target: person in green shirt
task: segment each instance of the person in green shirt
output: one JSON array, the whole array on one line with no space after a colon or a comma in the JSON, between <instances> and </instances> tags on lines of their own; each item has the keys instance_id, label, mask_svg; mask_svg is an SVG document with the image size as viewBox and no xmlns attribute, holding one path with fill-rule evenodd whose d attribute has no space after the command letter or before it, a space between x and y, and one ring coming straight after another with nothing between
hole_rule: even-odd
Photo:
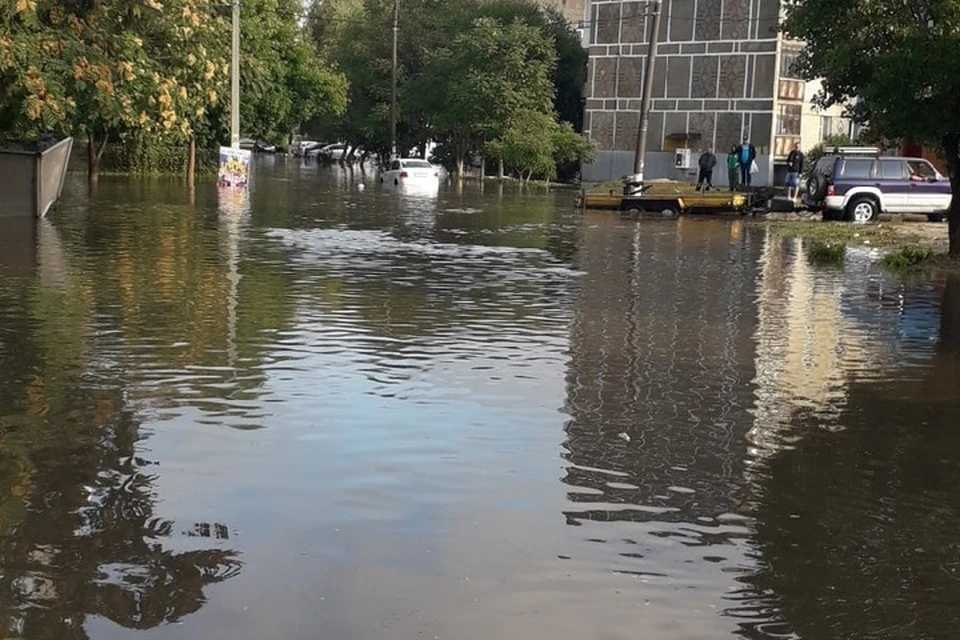
<instances>
[{"instance_id":1,"label":"person in green shirt","mask_svg":"<svg viewBox=\"0 0 960 640\"><path fill-rule=\"evenodd\" d=\"M736 190L739 182L739 175L740 171L739 166L738 147L735 145L730 148L727 158L728 178L731 192L732 191Z\"/></svg>"}]
</instances>

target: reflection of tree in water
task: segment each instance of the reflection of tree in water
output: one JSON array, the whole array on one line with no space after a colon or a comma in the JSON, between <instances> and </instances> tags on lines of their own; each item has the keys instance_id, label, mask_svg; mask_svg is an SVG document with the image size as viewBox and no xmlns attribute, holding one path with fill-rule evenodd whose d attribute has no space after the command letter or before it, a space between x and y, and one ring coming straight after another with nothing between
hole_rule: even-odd
<instances>
[{"instance_id":1,"label":"reflection of tree in water","mask_svg":"<svg viewBox=\"0 0 960 640\"><path fill-rule=\"evenodd\" d=\"M241 570L236 552L219 547L202 548L199 537L229 538L226 526L201 524L183 536L172 522L156 517L151 463L137 456L139 426L129 404L130 390L116 382L118 375L108 349L91 337L90 325L96 303L95 286L86 278L74 276L67 279L63 292L0 280L0 553L0 637L84 638L83 622L88 615L101 616L127 628L145 628L176 620L199 609L204 602L203 587L234 576Z\"/></svg>"},{"instance_id":2,"label":"reflection of tree in water","mask_svg":"<svg viewBox=\"0 0 960 640\"><path fill-rule=\"evenodd\" d=\"M237 575L242 567L234 551L215 548L187 550L168 550L163 543L178 535L225 539L230 535L224 525L197 524L191 533L176 532L174 523L155 516L150 464L135 454L138 428L131 410L123 408L119 390L85 389L74 398L80 410L67 421L67 416L45 416L42 422L31 425L37 437L20 440L18 434L5 433L0 447L30 447L15 460L16 473L4 468L3 480L16 479L20 484L7 487L0 542L0 612L6 632L29 638L86 638L81 624L87 615L100 615L124 627L142 629L172 622L198 610L204 602L203 588Z\"/></svg>"},{"instance_id":3,"label":"reflection of tree in water","mask_svg":"<svg viewBox=\"0 0 960 640\"><path fill-rule=\"evenodd\" d=\"M770 594L793 629L801 638L954 638L960 619L960 545L957 541L960 519L956 498L960 474L960 278L948 279L942 300L940 338L937 352L925 367L905 367L885 381L851 381L846 407L841 418L844 430L832 433L810 428L792 449L782 451L767 461L756 517L760 569L746 580L756 591ZM769 637L755 630L746 637Z\"/></svg>"}]
</instances>

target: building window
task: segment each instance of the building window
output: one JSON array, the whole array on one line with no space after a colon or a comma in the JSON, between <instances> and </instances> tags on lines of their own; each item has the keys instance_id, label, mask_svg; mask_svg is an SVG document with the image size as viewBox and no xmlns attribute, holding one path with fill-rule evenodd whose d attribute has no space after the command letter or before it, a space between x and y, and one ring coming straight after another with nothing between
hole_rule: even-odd
<instances>
[{"instance_id":1,"label":"building window","mask_svg":"<svg viewBox=\"0 0 960 640\"><path fill-rule=\"evenodd\" d=\"M859 135L859 129L850 125L847 120L841 117L833 116L820 116L820 140L822 141L831 136L838 135L846 135L855 140Z\"/></svg>"},{"instance_id":2,"label":"building window","mask_svg":"<svg viewBox=\"0 0 960 640\"><path fill-rule=\"evenodd\" d=\"M803 79L797 68L797 63L800 52L800 49L785 49L781 52L780 73L780 77L784 78L799 79Z\"/></svg>"},{"instance_id":3,"label":"building window","mask_svg":"<svg viewBox=\"0 0 960 640\"><path fill-rule=\"evenodd\" d=\"M820 121L820 140L822 141L834 134L834 118L831 116L821 116Z\"/></svg>"},{"instance_id":4,"label":"building window","mask_svg":"<svg viewBox=\"0 0 960 640\"><path fill-rule=\"evenodd\" d=\"M799 136L801 132L802 105L783 104L778 106L777 119L777 135L786 135Z\"/></svg>"}]
</instances>

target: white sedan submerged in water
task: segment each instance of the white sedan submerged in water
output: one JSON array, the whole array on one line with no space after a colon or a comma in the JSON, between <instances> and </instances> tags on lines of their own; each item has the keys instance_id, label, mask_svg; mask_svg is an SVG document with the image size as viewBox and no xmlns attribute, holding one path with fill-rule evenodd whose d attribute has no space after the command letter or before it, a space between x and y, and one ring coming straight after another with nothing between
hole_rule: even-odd
<instances>
[{"instance_id":1,"label":"white sedan submerged in water","mask_svg":"<svg viewBox=\"0 0 960 640\"><path fill-rule=\"evenodd\" d=\"M419 159L398 159L392 161L388 169L381 174L380 182L391 183L395 185L435 185L439 183L440 176L439 169L425 160Z\"/></svg>"}]
</instances>

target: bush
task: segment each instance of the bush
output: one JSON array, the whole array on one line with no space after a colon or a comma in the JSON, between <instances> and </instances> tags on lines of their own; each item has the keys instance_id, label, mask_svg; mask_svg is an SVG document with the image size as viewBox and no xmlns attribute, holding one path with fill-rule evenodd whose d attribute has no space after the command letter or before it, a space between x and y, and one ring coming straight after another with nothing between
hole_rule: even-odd
<instances>
[{"instance_id":1,"label":"bush","mask_svg":"<svg viewBox=\"0 0 960 640\"><path fill-rule=\"evenodd\" d=\"M102 161L102 170L108 172L148 175L182 175L186 173L187 163L187 145L153 141L149 142L138 136L129 136L107 146ZM219 162L218 150L198 147L196 153L196 168L198 173L216 173Z\"/></svg>"},{"instance_id":2,"label":"bush","mask_svg":"<svg viewBox=\"0 0 960 640\"><path fill-rule=\"evenodd\" d=\"M808 260L813 264L838 266L843 264L845 258L846 246L844 243L827 243L815 241L808 246L807 253Z\"/></svg>"},{"instance_id":3,"label":"bush","mask_svg":"<svg viewBox=\"0 0 960 640\"><path fill-rule=\"evenodd\" d=\"M844 146L852 146L854 143L849 136L842 134L836 134L827 137L823 142L817 144L805 153L805 169L804 173L808 177L813 174L813 170L820 158L837 147Z\"/></svg>"},{"instance_id":4,"label":"bush","mask_svg":"<svg viewBox=\"0 0 960 640\"><path fill-rule=\"evenodd\" d=\"M907 246L898 251L886 254L881 261L882 265L887 268L894 271L905 271L928 262L934 257L933 251L925 248L913 246Z\"/></svg>"}]
</instances>

